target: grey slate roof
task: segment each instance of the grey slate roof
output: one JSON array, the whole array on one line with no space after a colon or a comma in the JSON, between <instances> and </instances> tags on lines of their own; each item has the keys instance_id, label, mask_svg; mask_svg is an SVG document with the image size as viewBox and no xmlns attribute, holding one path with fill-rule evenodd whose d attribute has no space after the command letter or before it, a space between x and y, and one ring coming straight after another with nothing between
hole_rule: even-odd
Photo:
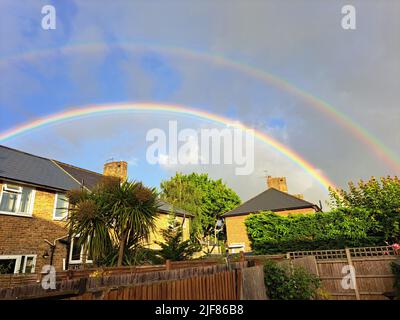
<instances>
[{"instance_id":1,"label":"grey slate roof","mask_svg":"<svg viewBox=\"0 0 400 320\"><path fill-rule=\"evenodd\" d=\"M313 208L317 209L317 206L309 202L295 197L291 195L273 188L270 188L232 210L224 214L223 213L223 217L235 216L239 215L243 215L251 213L256 213L262 211L280 211L297 209L308 208Z\"/></svg>"},{"instance_id":2,"label":"grey slate roof","mask_svg":"<svg viewBox=\"0 0 400 320\"><path fill-rule=\"evenodd\" d=\"M181 209L177 208L173 208L173 206L168 203L165 202L160 200L160 205L159 210L166 213L173 213L179 216L184 216L184 215L188 217L193 217L193 214L187 212Z\"/></svg>"},{"instance_id":3,"label":"grey slate roof","mask_svg":"<svg viewBox=\"0 0 400 320\"><path fill-rule=\"evenodd\" d=\"M59 169L51 160L0 145L0 178L8 179L51 188L59 190L69 190L79 188L79 184L73 179Z\"/></svg>"},{"instance_id":4,"label":"grey slate roof","mask_svg":"<svg viewBox=\"0 0 400 320\"><path fill-rule=\"evenodd\" d=\"M53 161L70 175L78 182L82 184L91 191L104 177L102 174L84 169L67 164L55 160Z\"/></svg>"},{"instance_id":5,"label":"grey slate roof","mask_svg":"<svg viewBox=\"0 0 400 320\"><path fill-rule=\"evenodd\" d=\"M4 146L0 145L0 179L7 179L24 183L27 183L47 188L66 191L80 188L83 180L84 186L90 190L101 181L104 175L57 161L34 155ZM177 216L184 216L193 217L193 215L183 210L177 208L173 208L172 205L160 200L160 211L166 213L174 212Z\"/></svg>"}]
</instances>

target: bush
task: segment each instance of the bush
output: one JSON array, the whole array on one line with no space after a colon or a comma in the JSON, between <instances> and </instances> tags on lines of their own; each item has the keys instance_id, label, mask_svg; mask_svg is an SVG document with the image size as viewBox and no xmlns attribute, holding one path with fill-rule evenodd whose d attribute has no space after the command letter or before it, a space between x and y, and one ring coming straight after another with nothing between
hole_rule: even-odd
<instances>
[{"instance_id":1,"label":"bush","mask_svg":"<svg viewBox=\"0 0 400 320\"><path fill-rule=\"evenodd\" d=\"M183 241L183 231L182 227L179 223L175 223L168 226L168 228L161 231L164 241L155 241L155 243L159 245L161 249L158 251L157 256L159 256L162 261L168 260L177 261L187 260L192 257L194 253L200 251L200 246L190 240Z\"/></svg>"},{"instance_id":2,"label":"bush","mask_svg":"<svg viewBox=\"0 0 400 320\"><path fill-rule=\"evenodd\" d=\"M320 281L318 277L306 271L305 269L297 267L291 272L289 268L284 267L275 262L269 260L264 265L264 275L267 296L273 300L310 300L316 298L318 288L320 287Z\"/></svg>"},{"instance_id":3,"label":"bush","mask_svg":"<svg viewBox=\"0 0 400 320\"><path fill-rule=\"evenodd\" d=\"M395 276L395 280L394 284L395 292L396 290L397 299L400 299L400 259L399 257L396 261L391 263L391 266L392 272Z\"/></svg>"},{"instance_id":4,"label":"bush","mask_svg":"<svg viewBox=\"0 0 400 320\"><path fill-rule=\"evenodd\" d=\"M343 208L325 213L319 212L314 214L282 216L271 212L265 212L251 215L247 218L245 223L253 251L257 254L269 254L282 253L290 251L312 250L335 249L339 248L364 246L385 245L384 239L380 234L382 227L369 211L365 209L356 209Z\"/></svg>"}]
</instances>

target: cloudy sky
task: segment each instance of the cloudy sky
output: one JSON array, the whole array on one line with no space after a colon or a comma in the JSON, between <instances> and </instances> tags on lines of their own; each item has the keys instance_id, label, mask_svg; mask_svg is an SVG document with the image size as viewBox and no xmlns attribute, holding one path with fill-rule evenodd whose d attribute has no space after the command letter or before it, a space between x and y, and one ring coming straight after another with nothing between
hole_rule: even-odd
<instances>
[{"instance_id":1,"label":"cloudy sky","mask_svg":"<svg viewBox=\"0 0 400 320\"><path fill-rule=\"evenodd\" d=\"M347 181L376 176L399 174L400 140L400 35L400 2L395 0L368 1L264 0L159 0L27 1L1 0L0 8L0 133L36 119L69 109L101 104L148 102L179 105L206 111L235 120L267 134L297 153L337 185L344 187ZM111 158L128 161L130 177L154 186L177 172L207 172L214 178L221 178L245 200L265 189L265 175L287 176L290 193L303 193L308 201L326 200L327 193L311 175L268 144L255 141L255 170L251 175L237 176L233 165L150 165L146 160L146 133L153 128L167 129L169 120L177 121L179 129L225 128L206 120L173 113L137 112L130 114L95 115L41 128L0 142L5 145L101 172L103 163ZM341 8L350 2L356 8L356 30L343 30ZM43 5L52 4L56 10L56 30L43 30L41 26ZM343 125L332 113L348 116L351 126ZM326 112L326 105L331 106L331 112Z\"/></svg>"}]
</instances>

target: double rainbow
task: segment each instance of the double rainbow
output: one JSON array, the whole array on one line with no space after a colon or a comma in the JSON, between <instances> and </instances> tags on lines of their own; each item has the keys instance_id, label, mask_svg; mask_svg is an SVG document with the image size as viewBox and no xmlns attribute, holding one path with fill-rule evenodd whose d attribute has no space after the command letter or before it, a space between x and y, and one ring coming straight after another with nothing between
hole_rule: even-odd
<instances>
[{"instance_id":1,"label":"double rainbow","mask_svg":"<svg viewBox=\"0 0 400 320\"><path fill-rule=\"evenodd\" d=\"M50 55L55 55L72 54L84 52L91 53L99 52L114 48L120 48L137 52L149 52L153 51L168 54L179 55L191 59L203 60L220 66L233 69L255 78L270 85L274 86L299 98L305 102L307 106L312 107L325 114L332 120L344 128L365 145L382 161L396 173L400 172L400 158L381 141L368 131L345 114L327 102L297 87L285 80L265 71L241 62L236 61L215 53L201 52L185 48L160 45L156 44L135 44L123 42L112 44L103 44L99 43L91 44L75 44L58 48L54 48L37 51L33 51L10 57L4 57L0 59L0 67L15 62L22 60L30 60L45 59Z\"/></svg>"}]
</instances>

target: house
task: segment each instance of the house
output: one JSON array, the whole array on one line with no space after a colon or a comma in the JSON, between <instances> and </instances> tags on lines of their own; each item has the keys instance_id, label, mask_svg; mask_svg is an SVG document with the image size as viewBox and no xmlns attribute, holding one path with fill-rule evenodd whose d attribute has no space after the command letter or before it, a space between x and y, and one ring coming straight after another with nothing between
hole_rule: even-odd
<instances>
[{"instance_id":1,"label":"house","mask_svg":"<svg viewBox=\"0 0 400 320\"><path fill-rule=\"evenodd\" d=\"M245 224L245 221L250 214L265 211L271 211L281 215L298 214L304 214L313 213L321 210L318 206L302 199L303 195L291 195L287 193L286 178L282 177L273 178L269 176L267 180L268 189L254 197L232 210L222 215L225 221L227 236L227 245L231 253L236 253L241 251L250 252L251 248Z\"/></svg>"},{"instance_id":2,"label":"house","mask_svg":"<svg viewBox=\"0 0 400 320\"><path fill-rule=\"evenodd\" d=\"M0 145L0 273L29 273L40 272L43 266L51 264L58 270L63 270L67 267L78 267L84 263L91 263L90 259L86 259L82 248L76 244L76 238L70 242L66 241L68 234L66 223L68 211L67 191L75 189L85 188L90 191L106 176L110 176L127 179L127 163L123 161L117 161L105 163L103 175L58 161L34 155ZM189 238L189 228L192 215L182 210L173 209L169 204L160 201L159 215L156 221L156 232L152 234L147 246L155 249L159 247L153 242L162 240L159 230L167 227L172 211L176 218L183 226L185 240Z\"/></svg>"}]
</instances>

